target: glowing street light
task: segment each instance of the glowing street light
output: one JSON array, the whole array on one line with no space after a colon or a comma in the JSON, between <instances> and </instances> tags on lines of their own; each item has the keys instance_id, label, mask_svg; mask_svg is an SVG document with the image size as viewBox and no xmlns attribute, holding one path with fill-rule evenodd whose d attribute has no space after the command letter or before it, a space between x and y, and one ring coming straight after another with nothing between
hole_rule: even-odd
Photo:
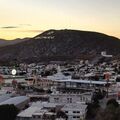
<instances>
[{"instance_id":1,"label":"glowing street light","mask_svg":"<svg viewBox=\"0 0 120 120\"><path fill-rule=\"evenodd\" d=\"M13 78L12 84L14 89L16 88L17 80L16 82L14 78L17 72L16 69L12 69L11 74L12 72Z\"/></svg>"},{"instance_id":2,"label":"glowing street light","mask_svg":"<svg viewBox=\"0 0 120 120\"><path fill-rule=\"evenodd\" d=\"M17 72L16 69L12 69L12 72L11 72L13 76L15 76Z\"/></svg>"}]
</instances>

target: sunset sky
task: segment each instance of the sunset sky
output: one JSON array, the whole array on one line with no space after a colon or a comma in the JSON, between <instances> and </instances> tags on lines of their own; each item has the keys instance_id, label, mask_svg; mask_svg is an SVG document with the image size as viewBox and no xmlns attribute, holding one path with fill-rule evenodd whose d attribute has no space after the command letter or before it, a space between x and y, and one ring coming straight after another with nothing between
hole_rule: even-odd
<instances>
[{"instance_id":1,"label":"sunset sky","mask_svg":"<svg viewBox=\"0 0 120 120\"><path fill-rule=\"evenodd\" d=\"M46 30L51 29L71 29L84 30L95 31L105 33L109 35L115 36L119 38L120 38L120 0L0 0L0 38L8 39L9 40L17 38L32 37Z\"/></svg>"}]
</instances>

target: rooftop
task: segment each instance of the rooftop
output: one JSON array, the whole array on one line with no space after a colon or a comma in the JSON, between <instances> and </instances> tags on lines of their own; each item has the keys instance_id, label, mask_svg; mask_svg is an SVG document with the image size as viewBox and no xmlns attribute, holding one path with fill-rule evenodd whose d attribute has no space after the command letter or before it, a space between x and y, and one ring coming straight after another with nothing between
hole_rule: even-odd
<instances>
[{"instance_id":1,"label":"rooftop","mask_svg":"<svg viewBox=\"0 0 120 120\"><path fill-rule=\"evenodd\" d=\"M14 97L9 99L5 101L0 103L0 105L8 104L12 104L16 105L20 104L20 103L25 101L29 99L28 97L24 96L20 96L18 97Z\"/></svg>"},{"instance_id":2,"label":"rooftop","mask_svg":"<svg viewBox=\"0 0 120 120\"><path fill-rule=\"evenodd\" d=\"M42 107L32 106L27 109L23 111L16 116L20 117L32 117L32 114L41 109L41 108Z\"/></svg>"}]
</instances>

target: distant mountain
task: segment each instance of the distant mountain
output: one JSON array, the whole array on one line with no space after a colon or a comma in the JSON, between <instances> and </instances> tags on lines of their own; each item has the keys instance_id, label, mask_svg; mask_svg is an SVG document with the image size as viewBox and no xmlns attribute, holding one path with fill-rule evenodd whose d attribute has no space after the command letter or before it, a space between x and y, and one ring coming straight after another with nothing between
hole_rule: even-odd
<instances>
[{"instance_id":1,"label":"distant mountain","mask_svg":"<svg viewBox=\"0 0 120 120\"><path fill-rule=\"evenodd\" d=\"M18 38L14 40L8 40L0 39L0 47L11 45L12 45L23 42L29 40L29 38L24 38L22 39Z\"/></svg>"},{"instance_id":2,"label":"distant mountain","mask_svg":"<svg viewBox=\"0 0 120 120\"><path fill-rule=\"evenodd\" d=\"M110 36L101 33L85 31L71 30L49 30L32 38L27 41L22 42L14 45L10 45L6 47L1 47L0 50L0 61L1 63L8 62L14 62L14 60L17 60L19 62L37 62L42 61L61 60L70 60L82 58L88 59L93 58L100 54L102 52L100 51L105 51L109 54L113 54L115 56L120 55L120 39Z\"/></svg>"},{"instance_id":3,"label":"distant mountain","mask_svg":"<svg viewBox=\"0 0 120 120\"><path fill-rule=\"evenodd\" d=\"M8 43L7 40L1 39L0 40L0 47L3 46L4 46Z\"/></svg>"}]
</instances>

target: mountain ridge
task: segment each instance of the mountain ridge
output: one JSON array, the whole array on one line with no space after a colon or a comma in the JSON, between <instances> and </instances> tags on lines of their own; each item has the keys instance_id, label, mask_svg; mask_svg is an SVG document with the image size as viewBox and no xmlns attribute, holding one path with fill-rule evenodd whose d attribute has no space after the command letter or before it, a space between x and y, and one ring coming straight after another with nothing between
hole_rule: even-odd
<instances>
[{"instance_id":1,"label":"mountain ridge","mask_svg":"<svg viewBox=\"0 0 120 120\"><path fill-rule=\"evenodd\" d=\"M0 47L0 62L8 62L14 61L14 59L19 62L29 62L27 63L34 62L44 61L59 60L70 60L86 58L86 59L93 58L101 53L101 51L105 51L109 54L113 54L115 56L119 55L120 51L120 39L104 34L96 32L85 31L73 30L67 30L69 29L61 30L53 30L53 29L44 32L28 40L14 45L10 45L6 47Z\"/></svg>"},{"instance_id":2,"label":"mountain ridge","mask_svg":"<svg viewBox=\"0 0 120 120\"><path fill-rule=\"evenodd\" d=\"M0 39L0 47L2 47L10 45L14 45L18 43L25 42L23 41L29 40L29 38L25 38L21 39L22 38L17 38L13 40L10 40Z\"/></svg>"}]
</instances>

